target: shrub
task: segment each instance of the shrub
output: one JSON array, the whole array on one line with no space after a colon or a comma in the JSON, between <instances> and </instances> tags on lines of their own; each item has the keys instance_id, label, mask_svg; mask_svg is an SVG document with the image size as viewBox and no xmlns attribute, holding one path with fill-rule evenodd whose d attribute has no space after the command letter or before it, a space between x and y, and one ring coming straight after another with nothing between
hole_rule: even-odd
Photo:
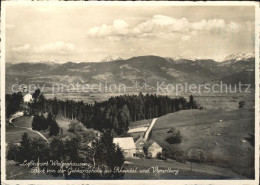
<instances>
[{"instance_id":1,"label":"shrub","mask_svg":"<svg viewBox=\"0 0 260 185\"><path fill-rule=\"evenodd\" d=\"M179 130L173 127L173 128L170 129L167 133L169 134L167 138L166 137L166 142L170 143L171 144L176 144L181 143L182 139L182 138L181 134Z\"/></svg>"},{"instance_id":2,"label":"shrub","mask_svg":"<svg viewBox=\"0 0 260 185\"><path fill-rule=\"evenodd\" d=\"M160 152L156 154L158 155L156 157L159 159L163 158L162 157L162 153Z\"/></svg>"},{"instance_id":3,"label":"shrub","mask_svg":"<svg viewBox=\"0 0 260 185\"><path fill-rule=\"evenodd\" d=\"M198 163L202 163L206 161L206 156L204 152L204 151L197 149L193 149L195 150L191 150L188 155L189 161Z\"/></svg>"},{"instance_id":4,"label":"shrub","mask_svg":"<svg viewBox=\"0 0 260 185\"><path fill-rule=\"evenodd\" d=\"M243 100L241 101L239 101L239 108L243 108L245 104L245 101Z\"/></svg>"}]
</instances>

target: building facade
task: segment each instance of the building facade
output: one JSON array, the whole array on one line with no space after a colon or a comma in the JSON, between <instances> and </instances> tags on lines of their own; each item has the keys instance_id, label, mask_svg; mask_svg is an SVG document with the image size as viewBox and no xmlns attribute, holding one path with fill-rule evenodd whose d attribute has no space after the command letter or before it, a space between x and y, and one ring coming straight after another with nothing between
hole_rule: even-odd
<instances>
[{"instance_id":1,"label":"building facade","mask_svg":"<svg viewBox=\"0 0 260 185\"><path fill-rule=\"evenodd\" d=\"M150 140L152 141L147 142L144 146L143 149L144 147L144 152L147 156L148 157L154 158L158 157L159 154L162 154L162 148L159 144L154 141Z\"/></svg>"},{"instance_id":2,"label":"building facade","mask_svg":"<svg viewBox=\"0 0 260 185\"><path fill-rule=\"evenodd\" d=\"M122 151L125 158L129 158L134 157L134 155L136 152L136 147L134 142L133 137L124 137L120 138L115 138L113 139L113 143L121 148Z\"/></svg>"}]
</instances>

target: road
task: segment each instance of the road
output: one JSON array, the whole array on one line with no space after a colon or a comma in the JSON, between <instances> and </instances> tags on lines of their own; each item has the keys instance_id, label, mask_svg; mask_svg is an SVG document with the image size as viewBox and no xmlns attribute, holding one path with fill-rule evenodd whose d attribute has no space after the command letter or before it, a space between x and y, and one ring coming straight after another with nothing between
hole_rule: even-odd
<instances>
[{"instance_id":1,"label":"road","mask_svg":"<svg viewBox=\"0 0 260 185\"><path fill-rule=\"evenodd\" d=\"M147 140L152 129L154 125L158 118L154 118L151 123L146 132L145 131L144 139Z\"/></svg>"},{"instance_id":2,"label":"road","mask_svg":"<svg viewBox=\"0 0 260 185\"><path fill-rule=\"evenodd\" d=\"M24 115L24 113L22 112L17 112L13 115L12 116L9 120L9 123L12 124L14 119L18 118Z\"/></svg>"}]
</instances>

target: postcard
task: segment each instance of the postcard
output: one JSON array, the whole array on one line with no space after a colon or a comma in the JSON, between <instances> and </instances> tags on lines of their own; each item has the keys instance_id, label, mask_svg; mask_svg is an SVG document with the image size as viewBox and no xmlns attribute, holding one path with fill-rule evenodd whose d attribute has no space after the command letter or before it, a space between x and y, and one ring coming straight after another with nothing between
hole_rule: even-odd
<instances>
[{"instance_id":1,"label":"postcard","mask_svg":"<svg viewBox=\"0 0 260 185\"><path fill-rule=\"evenodd\" d=\"M259 4L255 2L171 2L162 1L120 2L92 2L22 2L6 1L2 3L1 18L1 179L4 184L172 184L259 184Z\"/></svg>"}]
</instances>

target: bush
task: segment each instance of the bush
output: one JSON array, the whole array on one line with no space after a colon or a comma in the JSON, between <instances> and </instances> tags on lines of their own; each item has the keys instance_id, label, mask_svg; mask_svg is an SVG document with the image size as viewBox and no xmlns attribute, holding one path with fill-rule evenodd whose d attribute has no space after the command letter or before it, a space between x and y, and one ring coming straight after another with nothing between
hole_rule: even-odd
<instances>
[{"instance_id":1,"label":"bush","mask_svg":"<svg viewBox=\"0 0 260 185\"><path fill-rule=\"evenodd\" d=\"M162 153L160 152L156 154L158 155L156 157L159 159L163 158L162 157Z\"/></svg>"},{"instance_id":2,"label":"bush","mask_svg":"<svg viewBox=\"0 0 260 185\"><path fill-rule=\"evenodd\" d=\"M239 108L243 108L245 104L245 101L243 100L241 101L239 101Z\"/></svg>"},{"instance_id":3,"label":"bush","mask_svg":"<svg viewBox=\"0 0 260 185\"><path fill-rule=\"evenodd\" d=\"M185 151L181 150L182 151L176 151L174 154L174 159L178 162L186 163L186 155Z\"/></svg>"},{"instance_id":4,"label":"bush","mask_svg":"<svg viewBox=\"0 0 260 185\"><path fill-rule=\"evenodd\" d=\"M197 149L193 150L191 153L190 151L188 158L189 156L189 161L191 162L202 163L206 161L206 154L205 156L204 151Z\"/></svg>"},{"instance_id":5,"label":"bush","mask_svg":"<svg viewBox=\"0 0 260 185\"><path fill-rule=\"evenodd\" d=\"M166 142L170 143L171 144L176 144L181 143L182 139L182 138L181 134L179 130L173 127L173 128L170 129L167 133L169 134L167 138L166 137Z\"/></svg>"}]
</instances>

